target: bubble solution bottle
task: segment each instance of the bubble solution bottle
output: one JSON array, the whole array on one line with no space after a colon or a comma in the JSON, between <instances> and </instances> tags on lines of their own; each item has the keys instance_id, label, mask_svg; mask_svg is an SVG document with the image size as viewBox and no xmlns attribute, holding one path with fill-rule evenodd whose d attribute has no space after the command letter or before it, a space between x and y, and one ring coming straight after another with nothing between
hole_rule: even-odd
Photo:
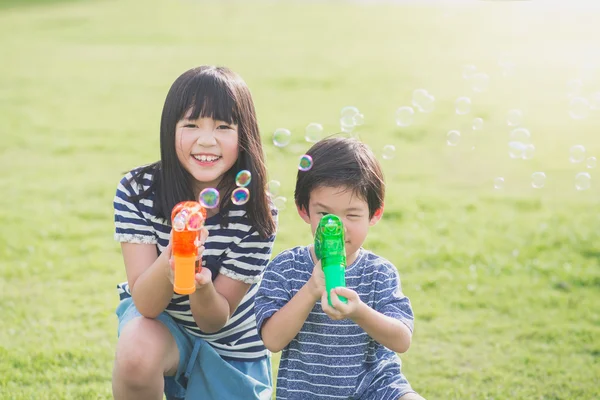
<instances>
[{"instance_id":1,"label":"bubble solution bottle","mask_svg":"<svg viewBox=\"0 0 600 400\"><path fill-rule=\"evenodd\" d=\"M346 259L345 250L345 241L343 224L340 218L333 214L327 214L322 217L316 229L314 248L317 259L321 260L321 265L324 272L329 304L332 305L330 295L331 289L338 287L346 287L345 280ZM347 299L341 296L337 296L340 301L347 303Z\"/></svg>"},{"instance_id":2,"label":"bubble solution bottle","mask_svg":"<svg viewBox=\"0 0 600 400\"><path fill-rule=\"evenodd\" d=\"M195 292L195 274L201 270L201 264L196 270L196 259L198 255L197 241L199 238L199 232L205 222L207 215L206 210L200 203L193 201L186 201L178 203L173 209L171 215L172 229L172 251L174 262L174 292L183 295L190 294Z\"/></svg>"}]
</instances>

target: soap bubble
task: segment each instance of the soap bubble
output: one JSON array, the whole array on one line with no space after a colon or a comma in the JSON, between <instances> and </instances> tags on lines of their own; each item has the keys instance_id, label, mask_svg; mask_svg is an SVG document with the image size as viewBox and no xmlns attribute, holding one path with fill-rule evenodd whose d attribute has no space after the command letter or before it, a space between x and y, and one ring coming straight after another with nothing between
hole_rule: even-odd
<instances>
[{"instance_id":1,"label":"soap bubble","mask_svg":"<svg viewBox=\"0 0 600 400\"><path fill-rule=\"evenodd\" d=\"M312 168L313 164L313 160L311 156L306 154L302 156L301 156L298 167L299 170L304 172L308 171Z\"/></svg>"},{"instance_id":2,"label":"soap bubble","mask_svg":"<svg viewBox=\"0 0 600 400\"><path fill-rule=\"evenodd\" d=\"M291 139L291 133L288 129L280 128L275 130L273 134L273 141L274 145L281 148L286 146L290 143Z\"/></svg>"},{"instance_id":3,"label":"soap bubble","mask_svg":"<svg viewBox=\"0 0 600 400\"><path fill-rule=\"evenodd\" d=\"M250 184L251 180L251 172L247 170L243 170L239 172L238 173L235 180L238 187L246 187Z\"/></svg>"},{"instance_id":4,"label":"soap bubble","mask_svg":"<svg viewBox=\"0 0 600 400\"><path fill-rule=\"evenodd\" d=\"M207 188L202 190L199 196L199 201L202 206L206 208L216 208L219 204L219 193L217 189L213 188Z\"/></svg>"},{"instance_id":5,"label":"soap bubble","mask_svg":"<svg viewBox=\"0 0 600 400\"><path fill-rule=\"evenodd\" d=\"M395 152L395 146L389 144L384 146L382 154L382 157L387 160L394 158Z\"/></svg>"},{"instance_id":6,"label":"soap bubble","mask_svg":"<svg viewBox=\"0 0 600 400\"><path fill-rule=\"evenodd\" d=\"M406 127L412 124L414 115L414 111L412 107L405 106L397 109L395 116L396 123L397 125L402 127Z\"/></svg>"},{"instance_id":7,"label":"soap bubble","mask_svg":"<svg viewBox=\"0 0 600 400\"><path fill-rule=\"evenodd\" d=\"M242 205L248 202L249 198L250 198L250 194L249 190L245 187L238 187L232 192L231 199L232 203L236 205Z\"/></svg>"},{"instance_id":8,"label":"soap bubble","mask_svg":"<svg viewBox=\"0 0 600 400\"><path fill-rule=\"evenodd\" d=\"M320 138L323 132L323 128L321 124L315 123L309 123L305 129L305 140L312 143L317 142Z\"/></svg>"}]
</instances>

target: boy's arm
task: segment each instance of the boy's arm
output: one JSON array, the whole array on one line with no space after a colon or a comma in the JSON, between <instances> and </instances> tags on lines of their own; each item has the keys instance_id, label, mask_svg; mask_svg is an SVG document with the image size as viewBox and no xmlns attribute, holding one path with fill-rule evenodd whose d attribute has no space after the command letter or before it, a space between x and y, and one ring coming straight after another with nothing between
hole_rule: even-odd
<instances>
[{"instance_id":1,"label":"boy's arm","mask_svg":"<svg viewBox=\"0 0 600 400\"><path fill-rule=\"evenodd\" d=\"M334 309L322 303L323 309L331 317L336 319L349 318L362 327L369 336L386 347L398 353L406 352L410 346L411 342L414 316L409 299L402 293L398 273L393 265L389 265L386 271L380 271L373 280L374 284L373 291L375 296L374 309L362 302L358 294L353 290L346 288L336 288L331 291L336 294L347 298L349 303L345 304L338 300L337 296L331 296Z\"/></svg>"},{"instance_id":2,"label":"boy's arm","mask_svg":"<svg viewBox=\"0 0 600 400\"><path fill-rule=\"evenodd\" d=\"M290 299L288 278L273 270L277 264L275 259L273 264L268 268L256 298L256 311L259 333L266 348L273 352L278 352L285 348L300 331L309 314L325 289L324 284L324 278L320 263L315 264L312 275L299 291Z\"/></svg>"}]
</instances>

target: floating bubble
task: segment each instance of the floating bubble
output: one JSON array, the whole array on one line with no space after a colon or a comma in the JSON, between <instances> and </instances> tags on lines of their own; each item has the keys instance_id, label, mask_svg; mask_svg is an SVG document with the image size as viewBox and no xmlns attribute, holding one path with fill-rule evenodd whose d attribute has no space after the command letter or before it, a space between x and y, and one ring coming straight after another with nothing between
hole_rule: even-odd
<instances>
[{"instance_id":1,"label":"floating bubble","mask_svg":"<svg viewBox=\"0 0 600 400\"><path fill-rule=\"evenodd\" d=\"M455 108L456 114L462 115L467 114L470 112L471 108L471 102L470 98L466 97L460 97L456 99L455 104Z\"/></svg>"},{"instance_id":2,"label":"floating bubble","mask_svg":"<svg viewBox=\"0 0 600 400\"><path fill-rule=\"evenodd\" d=\"M597 162L596 157L589 157L586 162L586 165L588 169L592 169L596 167Z\"/></svg>"},{"instance_id":3,"label":"floating bubble","mask_svg":"<svg viewBox=\"0 0 600 400\"><path fill-rule=\"evenodd\" d=\"M194 212L189 216L187 224L189 230L193 231L197 231L201 229L204 223L204 217L201 213L197 212Z\"/></svg>"},{"instance_id":4,"label":"floating bubble","mask_svg":"<svg viewBox=\"0 0 600 400\"><path fill-rule=\"evenodd\" d=\"M359 126L364 124L364 115L359 113L354 116L352 120L355 126Z\"/></svg>"},{"instance_id":5,"label":"floating bubble","mask_svg":"<svg viewBox=\"0 0 600 400\"><path fill-rule=\"evenodd\" d=\"M585 160L586 150L584 146L580 145L576 145L571 147L570 151L570 155L569 159L571 163L579 163L584 161Z\"/></svg>"},{"instance_id":6,"label":"floating bubble","mask_svg":"<svg viewBox=\"0 0 600 400\"><path fill-rule=\"evenodd\" d=\"M298 169L305 172L311 169L313 165L313 160L311 156L306 154L300 157L299 166L298 164Z\"/></svg>"},{"instance_id":7,"label":"floating bubble","mask_svg":"<svg viewBox=\"0 0 600 400\"><path fill-rule=\"evenodd\" d=\"M531 180L532 178L532 182L531 184L533 188L541 188L545 185L546 177L545 173L543 172L534 172L532 175Z\"/></svg>"},{"instance_id":8,"label":"floating bubble","mask_svg":"<svg viewBox=\"0 0 600 400\"><path fill-rule=\"evenodd\" d=\"M406 127L412 125L414 115L414 111L412 107L404 106L397 109L395 116L396 124L401 127Z\"/></svg>"},{"instance_id":9,"label":"floating bubble","mask_svg":"<svg viewBox=\"0 0 600 400\"><path fill-rule=\"evenodd\" d=\"M395 155L395 150L396 152L395 146L389 144L384 146L382 154L382 157L387 160L393 159Z\"/></svg>"},{"instance_id":10,"label":"floating bubble","mask_svg":"<svg viewBox=\"0 0 600 400\"><path fill-rule=\"evenodd\" d=\"M273 201L276 208L281 211L282 210L283 210L286 208L287 198L286 198L282 196L276 196Z\"/></svg>"},{"instance_id":11,"label":"floating bubble","mask_svg":"<svg viewBox=\"0 0 600 400\"><path fill-rule=\"evenodd\" d=\"M486 73L478 72L480 73L476 73L471 77L470 81L472 90L476 92L486 92L489 86L489 77Z\"/></svg>"},{"instance_id":12,"label":"floating bubble","mask_svg":"<svg viewBox=\"0 0 600 400\"><path fill-rule=\"evenodd\" d=\"M521 125L523 117L523 114L521 110L517 109L512 109L508 111L507 116L507 122L508 126L517 126Z\"/></svg>"},{"instance_id":13,"label":"floating bubble","mask_svg":"<svg viewBox=\"0 0 600 400\"><path fill-rule=\"evenodd\" d=\"M523 155L527 146L527 145L521 142L517 141L511 141L508 143L509 151L509 155L511 159L519 159L523 158Z\"/></svg>"},{"instance_id":14,"label":"floating bubble","mask_svg":"<svg viewBox=\"0 0 600 400\"><path fill-rule=\"evenodd\" d=\"M232 192L231 199L232 203L236 205L242 205L247 203L250 197L250 193L248 189L245 187L238 187Z\"/></svg>"},{"instance_id":15,"label":"floating bubble","mask_svg":"<svg viewBox=\"0 0 600 400\"><path fill-rule=\"evenodd\" d=\"M202 206L206 208L216 208L219 204L219 193L217 189L213 188L207 188L202 190L199 196L199 201Z\"/></svg>"},{"instance_id":16,"label":"floating bubble","mask_svg":"<svg viewBox=\"0 0 600 400\"><path fill-rule=\"evenodd\" d=\"M416 89L412 95L412 105L416 107L419 111L424 113L428 113L433 111L435 107L435 97L431 95L424 89Z\"/></svg>"},{"instance_id":17,"label":"floating bubble","mask_svg":"<svg viewBox=\"0 0 600 400\"><path fill-rule=\"evenodd\" d=\"M582 97L572 97L569 102L569 115L574 119L583 119L587 117L589 113L590 107L588 100Z\"/></svg>"},{"instance_id":18,"label":"floating bubble","mask_svg":"<svg viewBox=\"0 0 600 400\"><path fill-rule=\"evenodd\" d=\"M354 119L355 116L345 115L340 118L340 129L344 132L349 133L353 131L356 126Z\"/></svg>"},{"instance_id":19,"label":"floating bubble","mask_svg":"<svg viewBox=\"0 0 600 400\"><path fill-rule=\"evenodd\" d=\"M526 144L523 149L522 158L524 160L528 160L533 159L533 158L535 151L535 146L532 144Z\"/></svg>"},{"instance_id":20,"label":"floating bubble","mask_svg":"<svg viewBox=\"0 0 600 400\"><path fill-rule=\"evenodd\" d=\"M499 190L504 188L504 184L505 182L503 177L498 177L494 179L494 188Z\"/></svg>"},{"instance_id":21,"label":"floating bubble","mask_svg":"<svg viewBox=\"0 0 600 400\"><path fill-rule=\"evenodd\" d=\"M180 212L173 218L173 221L172 228L176 231L180 232L185 230L187 221L186 215L185 215Z\"/></svg>"},{"instance_id":22,"label":"floating bubble","mask_svg":"<svg viewBox=\"0 0 600 400\"><path fill-rule=\"evenodd\" d=\"M509 136L511 141L516 141L524 143L528 143L531 139L531 134L529 130L525 128L520 127L511 131Z\"/></svg>"},{"instance_id":23,"label":"floating bubble","mask_svg":"<svg viewBox=\"0 0 600 400\"><path fill-rule=\"evenodd\" d=\"M340 112L340 117L344 117L346 116L353 117L361 112L359 110L357 107L351 106L345 106L347 107L343 107Z\"/></svg>"},{"instance_id":24,"label":"floating bubble","mask_svg":"<svg viewBox=\"0 0 600 400\"><path fill-rule=\"evenodd\" d=\"M452 130L447 133L447 138L446 136L448 146L454 146L458 145L461 136L459 131L455 130Z\"/></svg>"},{"instance_id":25,"label":"floating bubble","mask_svg":"<svg viewBox=\"0 0 600 400\"><path fill-rule=\"evenodd\" d=\"M247 170L243 170L237 173L235 181L238 187L246 187L250 184L251 180L251 172Z\"/></svg>"},{"instance_id":26,"label":"floating bubble","mask_svg":"<svg viewBox=\"0 0 600 400\"><path fill-rule=\"evenodd\" d=\"M321 124L315 123L309 123L305 129L305 140L312 143L316 142L320 139L323 132L323 128Z\"/></svg>"},{"instance_id":27,"label":"floating bubble","mask_svg":"<svg viewBox=\"0 0 600 400\"><path fill-rule=\"evenodd\" d=\"M279 181L275 180L270 180L268 183L268 187L267 189L270 194L274 197L277 196L281 187L281 183Z\"/></svg>"},{"instance_id":28,"label":"floating bubble","mask_svg":"<svg viewBox=\"0 0 600 400\"><path fill-rule=\"evenodd\" d=\"M273 137L273 142L275 146L280 147L284 147L288 145L290 143L291 139L291 132L287 129L281 128L274 130Z\"/></svg>"},{"instance_id":29,"label":"floating bubble","mask_svg":"<svg viewBox=\"0 0 600 400\"><path fill-rule=\"evenodd\" d=\"M483 124L484 122L482 118L475 118L472 123L472 129L475 130L480 130L483 128Z\"/></svg>"},{"instance_id":30,"label":"floating bubble","mask_svg":"<svg viewBox=\"0 0 600 400\"><path fill-rule=\"evenodd\" d=\"M462 75L463 79L468 80L470 80L475 74L477 70L476 66L471 64L467 64L469 65L464 65L462 71Z\"/></svg>"},{"instance_id":31,"label":"floating bubble","mask_svg":"<svg viewBox=\"0 0 600 400\"><path fill-rule=\"evenodd\" d=\"M580 191L587 190L591 187L591 177L589 173L585 172L581 172L576 175L575 179L575 183L576 189Z\"/></svg>"}]
</instances>

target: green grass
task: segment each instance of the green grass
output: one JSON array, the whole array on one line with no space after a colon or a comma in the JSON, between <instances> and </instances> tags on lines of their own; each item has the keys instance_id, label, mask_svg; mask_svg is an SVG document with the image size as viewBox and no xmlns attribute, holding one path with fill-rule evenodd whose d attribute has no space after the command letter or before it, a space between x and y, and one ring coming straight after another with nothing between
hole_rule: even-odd
<instances>
[{"instance_id":1,"label":"green grass","mask_svg":"<svg viewBox=\"0 0 600 400\"><path fill-rule=\"evenodd\" d=\"M60 2L7 2L0 12L0 169L0 308L0 399L110 399L111 370L116 338L116 283L126 278L119 247L112 239L112 196L123 171L158 158L158 126L162 104L170 84L184 69L204 63L227 65L245 77L255 98L272 178L282 181L282 194L291 199L298 156L307 148L302 131L309 122L321 122L328 134L338 130L339 109L349 104L360 108L367 122L356 131L378 154L386 143L397 146L394 160L383 160L387 181L386 211L383 221L372 229L366 246L392 260L400 270L405 293L411 298L417 319L412 348L402 356L405 372L414 387L428 399L595 399L600 397L600 213L600 182L592 169L592 189L576 192L572 178L583 167L567 162L570 145L585 144L589 154L600 158L600 110L581 121L569 119L566 110L566 81L579 75L579 65L597 53L599 14L549 11L525 2L486 2L470 8L326 2L242 2L105 0ZM537 149L534 160L509 160L505 114L511 108L521 108ZM413 126L399 129L394 123L394 109L410 103L412 90L423 87L436 96L436 111L417 115ZM290 204L283 212L275 251L310 241L310 233ZM462 64L472 63L491 75L487 93L473 93L461 76ZM496 60L502 52L510 52L518 65L514 78L502 78ZM280 126L293 130L292 145L280 150L270 143L270 133ZM473 111L468 116L456 116L452 101L461 94L473 97ZM600 72L584 70L585 94L600 90ZM452 128L463 131L463 141L455 149L445 146L445 133ZM531 189L530 174L542 170L548 178L544 189ZM474 135L469 128L475 115L485 119L485 130ZM494 191L492 182L498 175L506 178L506 188Z\"/></svg>"}]
</instances>

